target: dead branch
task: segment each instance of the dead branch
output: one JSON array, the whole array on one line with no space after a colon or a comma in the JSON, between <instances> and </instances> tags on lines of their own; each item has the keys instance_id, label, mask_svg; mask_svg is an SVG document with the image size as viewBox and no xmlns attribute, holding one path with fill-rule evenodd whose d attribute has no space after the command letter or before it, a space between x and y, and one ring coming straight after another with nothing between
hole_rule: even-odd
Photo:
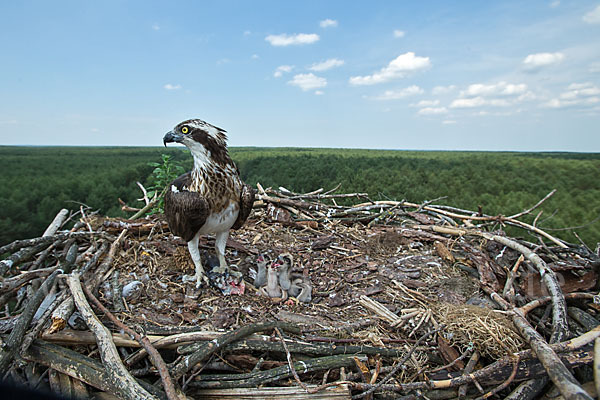
<instances>
[{"instance_id":1,"label":"dead branch","mask_svg":"<svg viewBox=\"0 0 600 400\"><path fill-rule=\"evenodd\" d=\"M194 382L190 382L190 387L203 388L243 388L254 387L285 379L292 377L292 373L290 368L287 364L283 366L270 369L266 371L258 371L250 373L230 375L199 375ZM354 365L354 356L350 355L337 355L310 359L305 361L298 361L293 364L293 369L302 374L319 371L333 369L343 367L349 367ZM358 356L362 361L366 360L366 357Z\"/></svg>"},{"instance_id":2,"label":"dead branch","mask_svg":"<svg viewBox=\"0 0 600 400\"><path fill-rule=\"evenodd\" d=\"M420 337L415 344L411 349L397 364L387 376L376 385L372 385L369 389L358 395L353 396L353 400L354 399L362 398L376 391L380 387L386 384L402 367L406 361L410 358L412 354L422 342L430 336L438 332L444 328L442 327L437 328L437 329L427 332Z\"/></svg>"},{"instance_id":3,"label":"dead branch","mask_svg":"<svg viewBox=\"0 0 600 400\"><path fill-rule=\"evenodd\" d=\"M513 219L516 219L520 217L528 214L540 206L548 199L555 194L557 190L555 188L542 199L540 201L530 208L519 213L513 215L507 218Z\"/></svg>"},{"instance_id":4,"label":"dead branch","mask_svg":"<svg viewBox=\"0 0 600 400\"><path fill-rule=\"evenodd\" d=\"M133 337L140 343L148 353L152 363L158 370L166 393L169 400L176 400L180 398L176 391L164 361L156 349L150 342L147 336L142 337L135 331L124 324L105 308L91 292L90 290L83 286L83 290L86 295L105 316L111 320L117 327Z\"/></svg>"},{"instance_id":5,"label":"dead branch","mask_svg":"<svg viewBox=\"0 0 600 400\"><path fill-rule=\"evenodd\" d=\"M69 211L66 209L61 209L57 215L55 217L51 224L50 224L42 235L42 237L51 236L55 235L58 230L63 224L67 218Z\"/></svg>"},{"instance_id":6,"label":"dead branch","mask_svg":"<svg viewBox=\"0 0 600 400\"><path fill-rule=\"evenodd\" d=\"M104 235L100 232L67 232L63 233L59 233L51 236L46 236L29 239L16 240L4 246L0 247L0 254L9 253L13 253L23 248L35 246L44 243L48 243L48 245L53 242L61 242L71 238L77 239L90 237L92 235Z\"/></svg>"},{"instance_id":7,"label":"dead branch","mask_svg":"<svg viewBox=\"0 0 600 400\"><path fill-rule=\"evenodd\" d=\"M0 371L5 372L8 368L14 356L19 348L20 343L27 328L32 320L35 313L46 296L45 294L53 285L58 275L64 271L61 270L55 270L45 281L42 286L30 300L26 305L16 324L11 333L0 349Z\"/></svg>"},{"instance_id":8,"label":"dead branch","mask_svg":"<svg viewBox=\"0 0 600 400\"><path fill-rule=\"evenodd\" d=\"M108 330L98 319L87 302L84 296L78 274L68 276L67 281L77 307L89 328L94 332L103 364L110 372L108 381L112 388L117 393L121 393L125 398L133 400L141 398L154 399L158 399L141 386L129 373L121 361L119 354Z\"/></svg>"},{"instance_id":9,"label":"dead branch","mask_svg":"<svg viewBox=\"0 0 600 400\"><path fill-rule=\"evenodd\" d=\"M279 322L266 322L264 323L258 323L244 326L235 331L223 335L218 338L206 343L199 349L193 353L186 356L173 367L171 372L173 377L177 379L194 367L197 363L201 362L217 350L230 343L254 333L270 330L276 327L283 329L288 332L296 333L300 332L299 328L291 324Z\"/></svg>"},{"instance_id":10,"label":"dead branch","mask_svg":"<svg viewBox=\"0 0 600 400\"><path fill-rule=\"evenodd\" d=\"M64 374L68 375L102 391L117 393L121 393L120 388L115 392L112 382L114 379L110 371L97 361L89 357L80 354L72 350L39 340L35 340L28 350L23 355L25 359L34 362L50 367ZM166 399L165 395L152 385L140 380L137 382L157 398Z\"/></svg>"}]
</instances>

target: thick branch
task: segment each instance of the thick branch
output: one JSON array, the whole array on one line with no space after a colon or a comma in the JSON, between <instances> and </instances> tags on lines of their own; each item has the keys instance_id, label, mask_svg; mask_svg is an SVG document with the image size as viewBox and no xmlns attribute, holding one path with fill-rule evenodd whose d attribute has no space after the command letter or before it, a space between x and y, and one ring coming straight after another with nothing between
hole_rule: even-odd
<instances>
[{"instance_id":1,"label":"thick branch","mask_svg":"<svg viewBox=\"0 0 600 400\"><path fill-rule=\"evenodd\" d=\"M189 355L184 357L181 361L176 364L172 370L172 375L175 379L179 379L183 374L190 370L198 363L202 361L219 349L228 344L254 333L270 330L276 327L294 333L300 333L300 329L293 325L281 322L264 322L244 326L235 331L223 335L216 339L204 344L200 349Z\"/></svg>"},{"instance_id":2,"label":"thick branch","mask_svg":"<svg viewBox=\"0 0 600 400\"><path fill-rule=\"evenodd\" d=\"M114 378L109 370L97 361L67 348L48 343L41 340L35 340L27 351L22 355L26 360L38 363L68 375L100 390L117 394L121 394L121 391L114 392L111 382ZM143 386L146 390L158 398L167 398L162 392L152 385L140 380L139 384Z\"/></svg>"},{"instance_id":3,"label":"thick branch","mask_svg":"<svg viewBox=\"0 0 600 400\"><path fill-rule=\"evenodd\" d=\"M57 270L48 277L32 298L28 301L13 330L0 350L0 371L3 372L7 370L19 346L24 334L32 319L35 313L46 296L46 294L54 283L57 276L63 271Z\"/></svg>"},{"instance_id":4,"label":"thick branch","mask_svg":"<svg viewBox=\"0 0 600 400\"><path fill-rule=\"evenodd\" d=\"M146 336L143 337L135 331L124 324L108 311L85 286L83 288L85 293L100 310L120 329L132 336L140 343L148 353L152 364L158 369L166 393L169 400L177 400L179 397L176 391L164 361L159 353Z\"/></svg>"},{"instance_id":5,"label":"thick branch","mask_svg":"<svg viewBox=\"0 0 600 400\"><path fill-rule=\"evenodd\" d=\"M112 340L110 332L98 319L87 302L83 293L78 274L73 274L68 277L67 281L77 307L89 328L94 332L97 342L100 355L104 365L110 370L110 375L109 382L113 389L117 393L121 393L125 398L133 400L142 398L147 399L158 399L139 385L139 384L129 373L121 361L116 346Z\"/></svg>"}]
</instances>

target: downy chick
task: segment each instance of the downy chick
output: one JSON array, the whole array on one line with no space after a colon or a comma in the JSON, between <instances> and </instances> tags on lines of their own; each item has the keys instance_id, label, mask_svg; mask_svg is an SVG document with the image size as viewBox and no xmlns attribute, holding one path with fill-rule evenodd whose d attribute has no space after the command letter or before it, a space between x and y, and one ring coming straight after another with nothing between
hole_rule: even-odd
<instances>
[{"instance_id":1,"label":"downy chick","mask_svg":"<svg viewBox=\"0 0 600 400\"><path fill-rule=\"evenodd\" d=\"M267 264L271 263L267 256L259 254L256 260L257 270L256 276L254 280L254 286L258 289L263 286L267 283Z\"/></svg>"},{"instance_id":2,"label":"downy chick","mask_svg":"<svg viewBox=\"0 0 600 400\"><path fill-rule=\"evenodd\" d=\"M311 302L312 298L312 286L310 282L307 278L298 278L294 279L288 292L290 297L295 297L298 301L302 302L307 303Z\"/></svg>"},{"instance_id":3,"label":"downy chick","mask_svg":"<svg viewBox=\"0 0 600 400\"><path fill-rule=\"evenodd\" d=\"M275 262L268 265L267 270L267 285L260 288L258 292L261 295L272 298L282 298L283 301L288 298L287 292L280 287L278 280L278 269L279 265Z\"/></svg>"},{"instance_id":4,"label":"downy chick","mask_svg":"<svg viewBox=\"0 0 600 400\"><path fill-rule=\"evenodd\" d=\"M293 259L292 255L288 253L284 253L277 258L277 262L279 265L279 283L282 289L287 291L289 296L294 297L300 301L305 302L310 302L312 298L312 286L309 279L300 274L292 273L293 263Z\"/></svg>"}]
</instances>

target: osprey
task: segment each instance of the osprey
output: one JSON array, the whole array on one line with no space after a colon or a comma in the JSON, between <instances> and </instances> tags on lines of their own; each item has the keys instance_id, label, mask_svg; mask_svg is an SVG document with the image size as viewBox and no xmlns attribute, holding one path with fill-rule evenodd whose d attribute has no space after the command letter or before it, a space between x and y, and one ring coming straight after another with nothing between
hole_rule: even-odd
<instances>
[{"instance_id":1,"label":"osprey","mask_svg":"<svg viewBox=\"0 0 600 400\"><path fill-rule=\"evenodd\" d=\"M195 265L196 286L200 286L202 279L207 280L202 264L198 244L200 235L214 233L216 252L220 265L212 271L221 274L228 272L228 266L225 259L225 249L230 228L237 229L241 227L249 216L255 197L254 189L244 183L240 178L238 168L228 154L226 143L226 134L224 130L199 119L191 119L180 123L164 136L163 144L175 142L185 145L190 151L194 161L193 169L175 179L166 191L164 209L169 227L173 234L182 237L187 243L189 252Z\"/></svg>"}]
</instances>

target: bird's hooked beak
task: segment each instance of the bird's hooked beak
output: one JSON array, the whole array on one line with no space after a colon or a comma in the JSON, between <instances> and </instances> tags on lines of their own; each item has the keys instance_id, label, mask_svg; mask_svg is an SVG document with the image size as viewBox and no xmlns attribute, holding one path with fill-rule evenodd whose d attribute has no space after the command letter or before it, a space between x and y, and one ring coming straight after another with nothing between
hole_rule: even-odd
<instances>
[{"instance_id":1,"label":"bird's hooked beak","mask_svg":"<svg viewBox=\"0 0 600 400\"><path fill-rule=\"evenodd\" d=\"M167 144L168 143L172 143L174 142L181 143L183 139L183 137L179 134L175 132L171 131L168 131L163 138L163 143L166 148Z\"/></svg>"}]
</instances>

